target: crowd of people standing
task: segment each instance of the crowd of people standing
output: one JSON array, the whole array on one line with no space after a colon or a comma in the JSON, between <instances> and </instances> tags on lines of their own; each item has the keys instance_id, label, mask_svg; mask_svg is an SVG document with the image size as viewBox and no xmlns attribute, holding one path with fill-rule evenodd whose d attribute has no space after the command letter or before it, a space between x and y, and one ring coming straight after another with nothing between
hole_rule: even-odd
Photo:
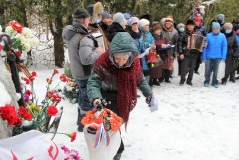
<instances>
[{"instance_id":1,"label":"crowd of people standing","mask_svg":"<svg viewBox=\"0 0 239 160\"><path fill-rule=\"evenodd\" d=\"M193 86L193 74L199 74L200 63L205 62L205 77L204 86L207 87L210 85L211 74L213 73L211 85L216 88L221 84L225 85L228 79L234 84L239 77L235 77L236 71L239 75L238 61L239 53L238 47L239 43L239 21L233 21L233 23L225 22L225 16L222 14L218 14L210 26L208 33L204 25L203 17L205 13L204 8L200 3L193 11L192 16L184 23L180 23L176 24L172 16L168 15L160 20L152 22L152 17L148 14L140 16L133 16L128 13L123 13L119 12L112 15L106 11L104 11L101 3L98 2L85 8L77 8L73 14L73 24L65 27L63 31L63 38L67 43L71 66L72 74L78 84L80 89L79 93L78 126L78 131L82 132L83 126L80 121L86 112L97 106L101 102L103 98L107 98L111 102L108 107L123 118L124 122L127 124L130 112L135 107L137 100L137 94L136 87L140 88L148 103L154 98L152 90L152 86L160 86L161 83L171 83L170 78L173 78L174 68L174 61L178 60L178 74L181 78L179 84L182 87L186 81L187 85ZM202 49L188 48L189 40L194 36L205 37ZM103 35L104 47L98 46L95 38L90 34L98 30ZM218 69L221 62L225 62L225 74L220 83L217 78ZM119 160L124 149L123 140L114 160Z\"/></svg>"}]
</instances>

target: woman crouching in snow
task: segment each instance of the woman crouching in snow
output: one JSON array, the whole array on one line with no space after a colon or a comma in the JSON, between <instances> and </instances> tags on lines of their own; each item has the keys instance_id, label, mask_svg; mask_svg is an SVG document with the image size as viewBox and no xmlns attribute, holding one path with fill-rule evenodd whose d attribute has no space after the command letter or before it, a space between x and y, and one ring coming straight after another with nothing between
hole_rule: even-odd
<instances>
[{"instance_id":1,"label":"woman crouching in snow","mask_svg":"<svg viewBox=\"0 0 239 160\"><path fill-rule=\"evenodd\" d=\"M129 33L125 32L119 32L113 39L110 46L110 49L100 56L97 60L95 64L91 75L88 81L87 87L88 95L90 101L95 108L99 102L100 103L103 98L106 98L106 100L111 102L106 107L114 112L123 119L126 124L127 124L129 117L130 111L132 111L136 104L137 100L137 86L141 90L144 96L146 97L149 102L152 98L153 93L146 80L142 72L138 55L139 55L138 50L131 37ZM119 160L124 149L124 145L121 138L121 144L116 155L115 154L114 160Z\"/></svg>"}]
</instances>

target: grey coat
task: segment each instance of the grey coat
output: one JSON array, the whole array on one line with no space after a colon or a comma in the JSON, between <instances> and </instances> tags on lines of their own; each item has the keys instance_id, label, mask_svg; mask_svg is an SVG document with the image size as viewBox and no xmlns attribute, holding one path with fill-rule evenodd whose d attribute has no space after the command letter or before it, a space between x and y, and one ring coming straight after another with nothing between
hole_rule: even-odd
<instances>
[{"instance_id":1,"label":"grey coat","mask_svg":"<svg viewBox=\"0 0 239 160\"><path fill-rule=\"evenodd\" d=\"M96 60L101 54L99 51L95 50L94 42L90 37L88 31L85 26L79 23L76 23L72 25L67 25L63 30L63 31L62 35L67 44L70 63L71 69L72 74L74 79L79 80L84 80L88 79L91 73L91 71L92 67Z\"/></svg>"},{"instance_id":2,"label":"grey coat","mask_svg":"<svg viewBox=\"0 0 239 160\"><path fill-rule=\"evenodd\" d=\"M171 30L167 30L164 26L162 32L162 33L166 40L167 44L174 45L176 46L172 48L167 50L167 53L170 55L176 55L177 51L177 44L178 38L178 34L177 30L172 27L172 29Z\"/></svg>"}]
</instances>

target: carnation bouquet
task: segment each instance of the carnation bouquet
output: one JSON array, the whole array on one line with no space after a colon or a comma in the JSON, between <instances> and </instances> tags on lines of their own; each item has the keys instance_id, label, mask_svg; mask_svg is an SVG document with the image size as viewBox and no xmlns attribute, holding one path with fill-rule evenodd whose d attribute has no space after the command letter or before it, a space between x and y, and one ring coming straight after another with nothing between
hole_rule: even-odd
<instances>
[{"instance_id":1,"label":"carnation bouquet","mask_svg":"<svg viewBox=\"0 0 239 160\"><path fill-rule=\"evenodd\" d=\"M121 142L120 133L120 127L123 121L121 117L117 116L115 113L108 109L104 108L100 110L95 109L87 112L85 117L81 120L81 123L85 126L83 130L89 151L90 159L93 160L112 160L116 153L119 147Z\"/></svg>"},{"instance_id":2,"label":"carnation bouquet","mask_svg":"<svg viewBox=\"0 0 239 160\"><path fill-rule=\"evenodd\" d=\"M64 96L70 100L70 103L77 103L78 99L78 96L79 88L77 84L74 80L75 79L68 78L68 81L65 85L63 91Z\"/></svg>"},{"instance_id":3,"label":"carnation bouquet","mask_svg":"<svg viewBox=\"0 0 239 160\"><path fill-rule=\"evenodd\" d=\"M30 130L38 130L44 133L53 133L52 139L54 137L58 128L63 111L63 107L57 107L61 100L62 99L58 92L55 88L62 82L67 82L68 80L65 75L60 75L60 81L55 87L51 87L52 82L55 75L59 73L55 68L51 76L51 77L46 79L47 84L45 96L41 103L38 103L38 98L34 90L34 81L37 76L37 72L32 72L29 77L22 77L22 80L25 84L24 94L24 98L26 103L26 107L20 106L16 112L15 106L6 105L0 107L0 115L4 121L5 119L9 126L14 126L13 131L13 135L17 135ZM65 134L70 137L69 134Z\"/></svg>"}]
</instances>

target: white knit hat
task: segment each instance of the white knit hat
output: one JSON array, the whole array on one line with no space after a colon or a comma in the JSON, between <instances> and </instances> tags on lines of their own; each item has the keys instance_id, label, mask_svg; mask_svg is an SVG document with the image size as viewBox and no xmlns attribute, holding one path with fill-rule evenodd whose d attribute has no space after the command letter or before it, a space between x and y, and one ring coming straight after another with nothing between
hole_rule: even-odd
<instances>
[{"instance_id":1,"label":"white knit hat","mask_svg":"<svg viewBox=\"0 0 239 160\"><path fill-rule=\"evenodd\" d=\"M139 22L139 26L143 28L145 26L150 24L150 22L149 21L145 19L141 19Z\"/></svg>"},{"instance_id":2,"label":"white knit hat","mask_svg":"<svg viewBox=\"0 0 239 160\"><path fill-rule=\"evenodd\" d=\"M122 27L127 25L127 23L126 19L125 19L123 14L121 12L117 12L119 13L114 14L113 18L113 22L119 23Z\"/></svg>"},{"instance_id":3,"label":"white knit hat","mask_svg":"<svg viewBox=\"0 0 239 160\"><path fill-rule=\"evenodd\" d=\"M128 22L128 24L130 27L135 23L139 23L139 19L136 17L131 17Z\"/></svg>"}]
</instances>

